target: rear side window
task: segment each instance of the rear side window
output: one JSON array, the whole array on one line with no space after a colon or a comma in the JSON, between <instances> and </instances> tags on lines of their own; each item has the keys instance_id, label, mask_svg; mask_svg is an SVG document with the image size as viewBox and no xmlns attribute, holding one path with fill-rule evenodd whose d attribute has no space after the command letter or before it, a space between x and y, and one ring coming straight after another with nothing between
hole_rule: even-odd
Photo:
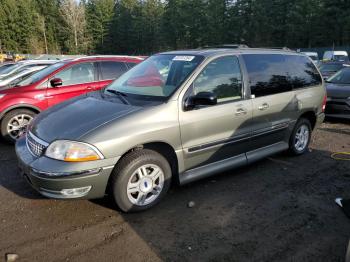
<instances>
[{"instance_id":1,"label":"rear side window","mask_svg":"<svg viewBox=\"0 0 350 262\"><path fill-rule=\"evenodd\" d=\"M248 54L243 56L247 69L249 77L251 90L251 94L257 97L276 94L291 91L295 89L322 84L322 80L315 66L310 59L304 56L294 55L266 54Z\"/></svg>"},{"instance_id":2,"label":"rear side window","mask_svg":"<svg viewBox=\"0 0 350 262\"><path fill-rule=\"evenodd\" d=\"M119 77L128 70L127 69L126 65L122 62L106 61L104 62L100 62L101 74L101 80L106 80L115 79Z\"/></svg>"}]
</instances>

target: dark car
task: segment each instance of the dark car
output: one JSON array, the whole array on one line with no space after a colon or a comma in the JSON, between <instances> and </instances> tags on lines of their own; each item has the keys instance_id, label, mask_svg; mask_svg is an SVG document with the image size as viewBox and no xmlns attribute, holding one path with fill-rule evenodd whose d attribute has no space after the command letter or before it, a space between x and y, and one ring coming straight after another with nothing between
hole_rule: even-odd
<instances>
[{"instance_id":1,"label":"dark car","mask_svg":"<svg viewBox=\"0 0 350 262\"><path fill-rule=\"evenodd\" d=\"M346 66L348 65L343 62L339 62L333 61L335 62L322 62L319 67L320 72L321 72L323 78L326 79L330 77L340 70Z\"/></svg>"},{"instance_id":2,"label":"dark car","mask_svg":"<svg viewBox=\"0 0 350 262\"><path fill-rule=\"evenodd\" d=\"M327 97L326 112L326 116L331 117L341 118L345 118L350 119L350 68L346 67L331 77L326 81Z\"/></svg>"}]
</instances>

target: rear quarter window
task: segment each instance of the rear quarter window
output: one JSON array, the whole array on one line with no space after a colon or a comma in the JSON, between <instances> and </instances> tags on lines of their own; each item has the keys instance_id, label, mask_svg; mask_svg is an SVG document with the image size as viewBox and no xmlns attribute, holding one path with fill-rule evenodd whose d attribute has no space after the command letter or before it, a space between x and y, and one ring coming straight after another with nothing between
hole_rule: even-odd
<instances>
[{"instance_id":1,"label":"rear quarter window","mask_svg":"<svg viewBox=\"0 0 350 262\"><path fill-rule=\"evenodd\" d=\"M101 74L101 80L109 80L118 78L124 73L127 71L127 67L126 66L123 62L105 61L104 62L100 62Z\"/></svg>"},{"instance_id":2,"label":"rear quarter window","mask_svg":"<svg viewBox=\"0 0 350 262\"><path fill-rule=\"evenodd\" d=\"M251 91L251 94L257 97L276 94L290 91L301 88L318 85L322 83L322 79L315 66L311 60L308 57L297 55L267 54L247 54L242 56L244 60L248 73Z\"/></svg>"}]
</instances>

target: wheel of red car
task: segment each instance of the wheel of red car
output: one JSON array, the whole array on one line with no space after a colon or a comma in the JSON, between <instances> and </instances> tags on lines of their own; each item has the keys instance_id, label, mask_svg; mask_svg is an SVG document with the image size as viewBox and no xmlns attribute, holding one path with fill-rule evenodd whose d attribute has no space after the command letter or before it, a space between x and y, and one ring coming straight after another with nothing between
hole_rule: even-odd
<instances>
[{"instance_id":1,"label":"wheel of red car","mask_svg":"<svg viewBox=\"0 0 350 262\"><path fill-rule=\"evenodd\" d=\"M11 143L13 143L21 136L25 133L28 125L32 120L36 114L36 113L30 110L26 109L17 109L12 111L11 111L5 115L1 122L1 134L3 138L7 141Z\"/></svg>"}]
</instances>

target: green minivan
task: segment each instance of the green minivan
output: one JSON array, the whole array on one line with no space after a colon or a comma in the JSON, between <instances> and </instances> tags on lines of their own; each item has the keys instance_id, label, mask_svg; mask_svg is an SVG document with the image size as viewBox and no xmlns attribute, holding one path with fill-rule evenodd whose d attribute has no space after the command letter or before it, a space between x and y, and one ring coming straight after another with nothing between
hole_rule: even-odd
<instances>
[{"instance_id":1,"label":"green minivan","mask_svg":"<svg viewBox=\"0 0 350 262\"><path fill-rule=\"evenodd\" d=\"M322 77L313 62L305 55L291 51L240 47L236 49L224 48L167 52L154 55L139 64L101 91L90 93L65 102L39 114L29 126L26 134L17 141L16 148L21 173L32 186L44 196L59 199L85 199L100 198L108 194L112 195L120 209L126 212L145 210L157 204L166 193L172 182L185 184L240 166L252 163L267 156L288 150L291 154L300 155L307 151L313 129L324 120L326 93Z\"/></svg>"}]
</instances>

